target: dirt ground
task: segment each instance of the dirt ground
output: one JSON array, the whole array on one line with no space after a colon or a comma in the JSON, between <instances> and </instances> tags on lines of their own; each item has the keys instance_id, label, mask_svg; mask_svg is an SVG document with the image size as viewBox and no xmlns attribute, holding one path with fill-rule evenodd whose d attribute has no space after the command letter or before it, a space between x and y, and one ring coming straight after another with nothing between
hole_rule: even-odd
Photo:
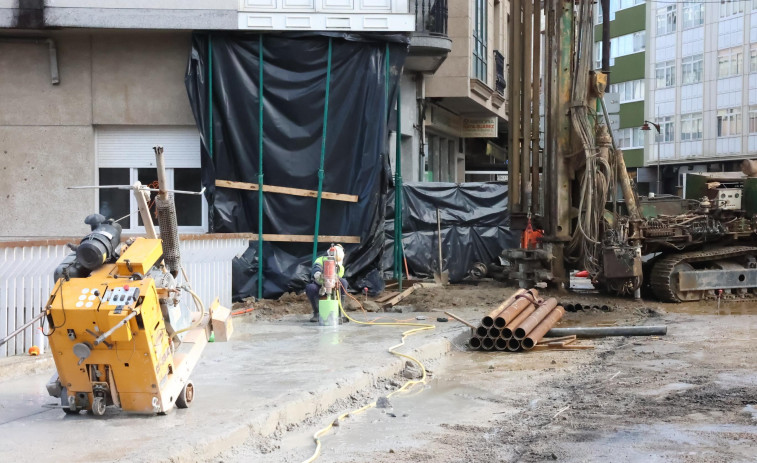
<instances>
[{"instance_id":1,"label":"dirt ground","mask_svg":"<svg viewBox=\"0 0 757 463\"><path fill-rule=\"evenodd\" d=\"M323 440L322 462L462 462L475 461L538 462L542 461L697 462L757 461L757 362L753 359L757 346L757 304L750 302L726 302L718 309L713 302L685 305L638 302L579 292L560 297L563 302L580 302L586 305L609 305L610 311L592 309L567 314L559 326L668 325L667 336L605 338L581 342L595 349L575 351L534 351L520 354L468 351L462 335L454 353L428 367L433 370L431 382L413 392L393 397L389 408L372 410L350 417ZM486 281L478 286L464 285L420 289L401 303L420 311L447 309L474 322L513 291ZM292 429L275 442L269 442L263 452L259 446L236 448L213 461L302 461L313 453L311 434L344 410L330 410L321 418ZM259 314L276 317L277 311L310 311L306 299L284 302L285 306L262 306ZM381 396L387 392L379 388L367 391L354 406Z\"/></svg>"}]
</instances>

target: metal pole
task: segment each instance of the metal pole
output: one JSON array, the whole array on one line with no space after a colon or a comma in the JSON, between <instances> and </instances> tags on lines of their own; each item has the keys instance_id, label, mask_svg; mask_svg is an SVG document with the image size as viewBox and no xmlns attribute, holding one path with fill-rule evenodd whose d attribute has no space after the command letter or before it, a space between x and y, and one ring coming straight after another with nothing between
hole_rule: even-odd
<instances>
[{"instance_id":1,"label":"metal pole","mask_svg":"<svg viewBox=\"0 0 757 463\"><path fill-rule=\"evenodd\" d=\"M208 36L208 150L210 158L212 159L214 154L213 129L213 92L212 51L212 36L210 33Z\"/></svg>"},{"instance_id":2,"label":"metal pole","mask_svg":"<svg viewBox=\"0 0 757 463\"><path fill-rule=\"evenodd\" d=\"M326 147L327 125L328 118L329 96L331 74L332 54L332 38L329 36L328 44L327 67L324 115L321 150L320 165L318 172L318 188L316 208L316 213L314 237L313 246L312 261L315 262L317 255L318 238L320 222L321 202L322 198L324 171L324 162Z\"/></svg>"},{"instance_id":3,"label":"metal pole","mask_svg":"<svg viewBox=\"0 0 757 463\"><path fill-rule=\"evenodd\" d=\"M660 141L656 141L657 153L657 185L656 194L658 195L660 194L661 180L660 166L661 162L660 157L660 144L662 140L658 140ZM659 122L659 105L657 105L656 110L656 118ZM657 128L659 136L661 136L661 130Z\"/></svg>"},{"instance_id":4,"label":"metal pole","mask_svg":"<svg viewBox=\"0 0 757 463\"><path fill-rule=\"evenodd\" d=\"M44 309L41 313L34 317L34 318L17 329L1 340L0 341L0 347L6 343L17 335L22 332L28 327L33 324L44 316L46 312Z\"/></svg>"},{"instance_id":5,"label":"metal pole","mask_svg":"<svg viewBox=\"0 0 757 463\"><path fill-rule=\"evenodd\" d=\"M403 287L402 282L402 261L403 257L402 252L402 186L401 161L401 76L398 76L397 89L396 131L395 139L396 143L395 176L395 235L394 239L395 257L395 277L398 282L398 289L401 293Z\"/></svg>"},{"instance_id":6,"label":"metal pole","mask_svg":"<svg viewBox=\"0 0 757 463\"><path fill-rule=\"evenodd\" d=\"M667 331L667 326L627 326L605 327L575 327L553 328L546 333L545 337L557 337L574 335L581 338L596 337L623 336L643 336L666 335Z\"/></svg>"},{"instance_id":7,"label":"metal pole","mask_svg":"<svg viewBox=\"0 0 757 463\"><path fill-rule=\"evenodd\" d=\"M259 123L258 152L259 156L258 189L258 255L258 299L263 299L263 239L264 235L263 230L264 208L264 187L263 160L264 156L263 145L264 138L263 133L263 120L264 98L263 90L264 86L263 73L263 37L261 33L259 36L259 96ZM313 239L317 242L317 231Z\"/></svg>"}]
</instances>

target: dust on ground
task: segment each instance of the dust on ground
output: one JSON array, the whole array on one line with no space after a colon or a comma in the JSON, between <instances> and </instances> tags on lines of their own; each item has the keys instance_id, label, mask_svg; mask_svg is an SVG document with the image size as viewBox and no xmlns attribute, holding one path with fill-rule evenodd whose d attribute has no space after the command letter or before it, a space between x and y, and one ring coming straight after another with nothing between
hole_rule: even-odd
<instances>
[{"instance_id":1,"label":"dust on ground","mask_svg":"<svg viewBox=\"0 0 757 463\"><path fill-rule=\"evenodd\" d=\"M392 397L390 409L375 409L349 418L323 440L323 462L435 462L446 463L476 461L535 462L539 461L724 462L757 460L757 367L752 356L757 347L757 303L725 301L719 309L713 301L691 304L669 304L613 298L590 292L565 294L553 294L564 303L580 302L590 309L566 314L560 326L668 325L668 336L605 338L581 342L595 345L595 350L565 351L534 351L526 353L471 352L461 348L432 367L435 375L423 391ZM496 283L487 283L418 289L401 303L420 311L449 310L474 323L515 290ZM286 434L267 454L242 450L224 461L243 461L249 457L261 461L301 461L312 453L312 433L330 419L324 416L321 423L305 423ZM366 390L366 401L383 392ZM607 312L594 307L608 305Z\"/></svg>"}]
</instances>

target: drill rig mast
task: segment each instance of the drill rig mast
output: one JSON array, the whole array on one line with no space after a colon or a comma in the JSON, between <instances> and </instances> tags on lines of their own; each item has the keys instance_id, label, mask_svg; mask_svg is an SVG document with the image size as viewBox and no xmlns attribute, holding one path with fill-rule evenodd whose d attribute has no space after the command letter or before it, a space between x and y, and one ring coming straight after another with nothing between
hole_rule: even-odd
<instances>
[{"instance_id":1,"label":"drill rig mast","mask_svg":"<svg viewBox=\"0 0 757 463\"><path fill-rule=\"evenodd\" d=\"M672 196L639 197L630 180L621 151L615 147L603 98L609 77L609 1L603 0L603 71L593 69L594 2L554 0L511 0L509 43L509 118L508 181L510 185L511 228L515 230L544 229L539 247L504 250L502 255L511 262L509 276L525 288L543 280L559 286L568 286L570 269L587 270L594 285L613 294L639 297L643 286L657 298L669 302L692 301L715 297L750 298L757 294L757 239L757 176L752 168L743 174L704 178L693 176L684 198ZM544 94L544 144L539 143L540 94ZM542 36L541 20L545 21Z\"/></svg>"}]
</instances>

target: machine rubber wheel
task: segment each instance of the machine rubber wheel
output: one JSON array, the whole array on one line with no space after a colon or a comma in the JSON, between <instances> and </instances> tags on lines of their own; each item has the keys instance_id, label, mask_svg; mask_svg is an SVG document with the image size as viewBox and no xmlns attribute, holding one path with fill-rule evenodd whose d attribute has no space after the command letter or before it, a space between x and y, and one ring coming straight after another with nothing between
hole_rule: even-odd
<instances>
[{"instance_id":1,"label":"machine rubber wheel","mask_svg":"<svg viewBox=\"0 0 757 463\"><path fill-rule=\"evenodd\" d=\"M92 413L96 416L104 416L106 409L106 403L104 397L95 397L93 401L92 408Z\"/></svg>"},{"instance_id":2,"label":"machine rubber wheel","mask_svg":"<svg viewBox=\"0 0 757 463\"><path fill-rule=\"evenodd\" d=\"M185 385L175 403L178 408L183 409L189 408L193 401L195 392L193 383L190 379Z\"/></svg>"}]
</instances>

